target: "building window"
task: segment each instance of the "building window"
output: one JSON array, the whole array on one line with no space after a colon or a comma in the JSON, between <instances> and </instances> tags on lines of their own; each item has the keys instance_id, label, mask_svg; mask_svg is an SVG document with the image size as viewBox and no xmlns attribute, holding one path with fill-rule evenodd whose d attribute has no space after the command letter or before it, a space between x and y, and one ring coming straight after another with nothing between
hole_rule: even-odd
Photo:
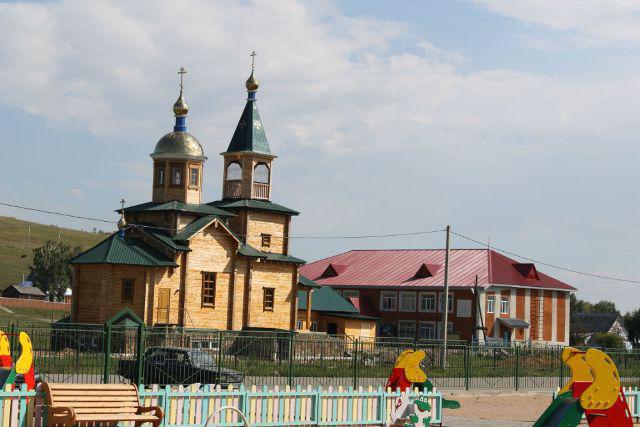
<instances>
[{"instance_id":1,"label":"building window","mask_svg":"<svg viewBox=\"0 0 640 427\"><path fill-rule=\"evenodd\" d=\"M181 186L182 184L183 167L180 165L172 165L171 171L171 185L174 186Z\"/></svg>"},{"instance_id":2,"label":"building window","mask_svg":"<svg viewBox=\"0 0 640 427\"><path fill-rule=\"evenodd\" d=\"M501 314L509 314L509 298L507 297L502 297L501 299L500 310Z\"/></svg>"},{"instance_id":3,"label":"building window","mask_svg":"<svg viewBox=\"0 0 640 427\"><path fill-rule=\"evenodd\" d=\"M450 291L448 301L448 311L449 313L453 313L454 301L454 296ZM445 296L444 292L439 294L439 302L438 306L439 312L443 312L444 302L444 296Z\"/></svg>"},{"instance_id":4,"label":"building window","mask_svg":"<svg viewBox=\"0 0 640 427\"><path fill-rule=\"evenodd\" d=\"M165 178L165 167L164 163L160 164L155 165L155 186L159 187L163 187L164 186Z\"/></svg>"},{"instance_id":5,"label":"building window","mask_svg":"<svg viewBox=\"0 0 640 427\"><path fill-rule=\"evenodd\" d=\"M269 248L271 245L271 241L272 235L270 234L261 233L262 247Z\"/></svg>"},{"instance_id":6,"label":"building window","mask_svg":"<svg viewBox=\"0 0 640 427\"><path fill-rule=\"evenodd\" d=\"M488 296L487 297L487 313L494 313L495 311L495 297L494 295L490 295Z\"/></svg>"},{"instance_id":7,"label":"building window","mask_svg":"<svg viewBox=\"0 0 640 427\"><path fill-rule=\"evenodd\" d=\"M419 293L419 311L424 312L436 312L436 292L430 293Z\"/></svg>"},{"instance_id":8,"label":"building window","mask_svg":"<svg viewBox=\"0 0 640 427\"><path fill-rule=\"evenodd\" d=\"M190 168L190 186L192 186L197 187L199 183L199 169L197 168Z\"/></svg>"},{"instance_id":9,"label":"building window","mask_svg":"<svg viewBox=\"0 0 640 427\"><path fill-rule=\"evenodd\" d=\"M403 338L415 338L416 328L416 323L413 321L398 321L398 337Z\"/></svg>"},{"instance_id":10,"label":"building window","mask_svg":"<svg viewBox=\"0 0 640 427\"><path fill-rule=\"evenodd\" d=\"M274 309L274 305L275 289L273 288L264 288L263 301L263 310L268 311L273 311Z\"/></svg>"},{"instance_id":11,"label":"building window","mask_svg":"<svg viewBox=\"0 0 640 427\"><path fill-rule=\"evenodd\" d=\"M397 294L394 292L381 292L381 299L380 306L382 311L397 311Z\"/></svg>"},{"instance_id":12,"label":"building window","mask_svg":"<svg viewBox=\"0 0 640 427\"><path fill-rule=\"evenodd\" d=\"M316 321L312 321L311 320L310 331L314 332L318 332L318 322Z\"/></svg>"},{"instance_id":13,"label":"building window","mask_svg":"<svg viewBox=\"0 0 640 427\"><path fill-rule=\"evenodd\" d=\"M298 330L302 330L303 328L303 321L299 319L296 322L296 329Z\"/></svg>"},{"instance_id":14,"label":"building window","mask_svg":"<svg viewBox=\"0 0 640 427\"><path fill-rule=\"evenodd\" d=\"M436 339L436 324L433 320L428 322L419 322L419 328L418 333L420 339ZM435 305L435 295L434 297L434 307Z\"/></svg>"},{"instance_id":15,"label":"building window","mask_svg":"<svg viewBox=\"0 0 640 427\"><path fill-rule=\"evenodd\" d=\"M215 306L215 296L216 278L216 274L212 272L202 272L202 306L213 307Z\"/></svg>"},{"instance_id":16,"label":"building window","mask_svg":"<svg viewBox=\"0 0 640 427\"><path fill-rule=\"evenodd\" d=\"M350 298L350 297L359 298L359 291L357 290L344 290L342 293L342 294L345 299Z\"/></svg>"},{"instance_id":17,"label":"building window","mask_svg":"<svg viewBox=\"0 0 640 427\"><path fill-rule=\"evenodd\" d=\"M131 303L133 302L134 290L134 280L130 279L123 279L122 282L122 290L121 295L122 303Z\"/></svg>"},{"instance_id":18,"label":"building window","mask_svg":"<svg viewBox=\"0 0 640 427\"><path fill-rule=\"evenodd\" d=\"M442 333L442 322L437 322L437 333L438 339L442 339L443 338ZM447 322L447 333L448 335L453 332L453 323L451 322Z\"/></svg>"},{"instance_id":19,"label":"building window","mask_svg":"<svg viewBox=\"0 0 640 427\"><path fill-rule=\"evenodd\" d=\"M399 311L406 312L416 312L416 292L399 292Z\"/></svg>"}]
</instances>

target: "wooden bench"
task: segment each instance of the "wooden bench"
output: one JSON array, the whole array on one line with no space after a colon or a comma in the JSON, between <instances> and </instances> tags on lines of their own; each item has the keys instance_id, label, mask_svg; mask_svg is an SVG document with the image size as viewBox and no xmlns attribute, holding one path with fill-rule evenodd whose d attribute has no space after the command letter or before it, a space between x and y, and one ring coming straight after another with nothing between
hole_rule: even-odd
<instances>
[{"instance_id":1,"label":"wooden bench","mask_svg":"<svg viewBox=\"0 0 640 427\"><path fill-rule=\"evenodd\" d=\"M121 421L134 421L136 427L148 422L158 427L163 418L163 410L158 406L144 407L139 405L138 391L136 385L118 384L69 384L43 383L43 391L45 392L48 409L48 426L60 425L71 426L75 423L102 423L114 425Z\"/></svg>"}]
</instances>

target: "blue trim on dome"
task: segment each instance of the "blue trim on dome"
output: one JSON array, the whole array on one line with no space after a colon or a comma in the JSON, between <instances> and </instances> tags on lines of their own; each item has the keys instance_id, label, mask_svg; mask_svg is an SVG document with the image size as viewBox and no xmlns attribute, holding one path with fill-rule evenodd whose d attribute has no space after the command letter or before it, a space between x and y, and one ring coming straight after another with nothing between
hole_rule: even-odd
<instances>
[{"instance_id":1,"label":"blue trim on dome","mask_svg":"<svg viewBox=\"0 0 640 427\"><path fill-rule=\"evenodd\" d=\"M184 132L187 130L186 123L186 116L177 116L176 119L174 128L174 132Z\"/></svg>"}]
</instances>

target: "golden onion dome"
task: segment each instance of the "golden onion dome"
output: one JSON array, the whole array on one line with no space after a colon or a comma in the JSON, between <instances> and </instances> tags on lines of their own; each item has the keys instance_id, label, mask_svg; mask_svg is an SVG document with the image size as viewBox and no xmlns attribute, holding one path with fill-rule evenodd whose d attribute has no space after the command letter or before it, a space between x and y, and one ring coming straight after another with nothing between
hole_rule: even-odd
<instances>
[{"instance_id":1,"label":"golden onion dome","mask_svg":"<svg viewBox=\"0 0 640 427\"><path fill-rule=\"evenodd\" d=\"M248 91L255 91L257 90L259 86L259 82L255 77L253 71L252 72L250 76L247 80L246 83L246 87Z\"/></svg>"},{"instance_id":2,"label":"golden onion dome","mask_svg":"<svg viewBox=\"0 0 640 427\"><path fill-rule=\"evenodd\" d=\"M174 102L173 109L174 115L178 117L182 116L186 116L188 114L188 110L189 108L183 96L182 90L181 89L179 97L175 103Z\"/></svg>"},{"instance_id":3,"label":"golden onion dome","mask_svg":"<svg viewBox=\"0 0 640 427\"><path fill-rule=\"evenodd\" d=\"M121 216L121 217L117 224L118 229L120 230L124 229L127 225L126 221L124 217L124 212Z\"/></svg>"}]
</instances>

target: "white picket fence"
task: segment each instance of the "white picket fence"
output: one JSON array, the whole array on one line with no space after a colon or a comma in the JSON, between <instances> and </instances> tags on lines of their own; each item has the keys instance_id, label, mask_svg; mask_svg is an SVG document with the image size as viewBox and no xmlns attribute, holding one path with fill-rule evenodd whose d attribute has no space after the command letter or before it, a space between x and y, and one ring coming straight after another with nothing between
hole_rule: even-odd
<instances>
[{"instance_id":1,"label":"white picket fence","mask_svg":"<svg viewBox=\"0 0 640 427\"><path fill-rule=\"evenodd\" d=\"M249 389L230 387L226 389L209 385L184 387L160 387L154 385L149 387L139 386L140 405L147 406L157 405L163 408L165 415L162 425L166 427L189 426L203 426L217 409L229 406L241 411L246 417L250 426L301 426L386 425L390 423L396 400L403 394L408 394L409 398L426 397L431 407L431 425L442 424L442 395L438 392L421 392L416 389L403 392L370 387L365 389L361 387L356 390L352 388L303 388L253 387ZM0 413L2 417L1 427L38 427L46 425L46 407L41 391L27 391L24 387L20 390L7 389L0 392ZM237 413L227 410L209 424L224 427L244 425ZM124 427L133 423L119 423Z\"/></svg>"}]
</instances>

